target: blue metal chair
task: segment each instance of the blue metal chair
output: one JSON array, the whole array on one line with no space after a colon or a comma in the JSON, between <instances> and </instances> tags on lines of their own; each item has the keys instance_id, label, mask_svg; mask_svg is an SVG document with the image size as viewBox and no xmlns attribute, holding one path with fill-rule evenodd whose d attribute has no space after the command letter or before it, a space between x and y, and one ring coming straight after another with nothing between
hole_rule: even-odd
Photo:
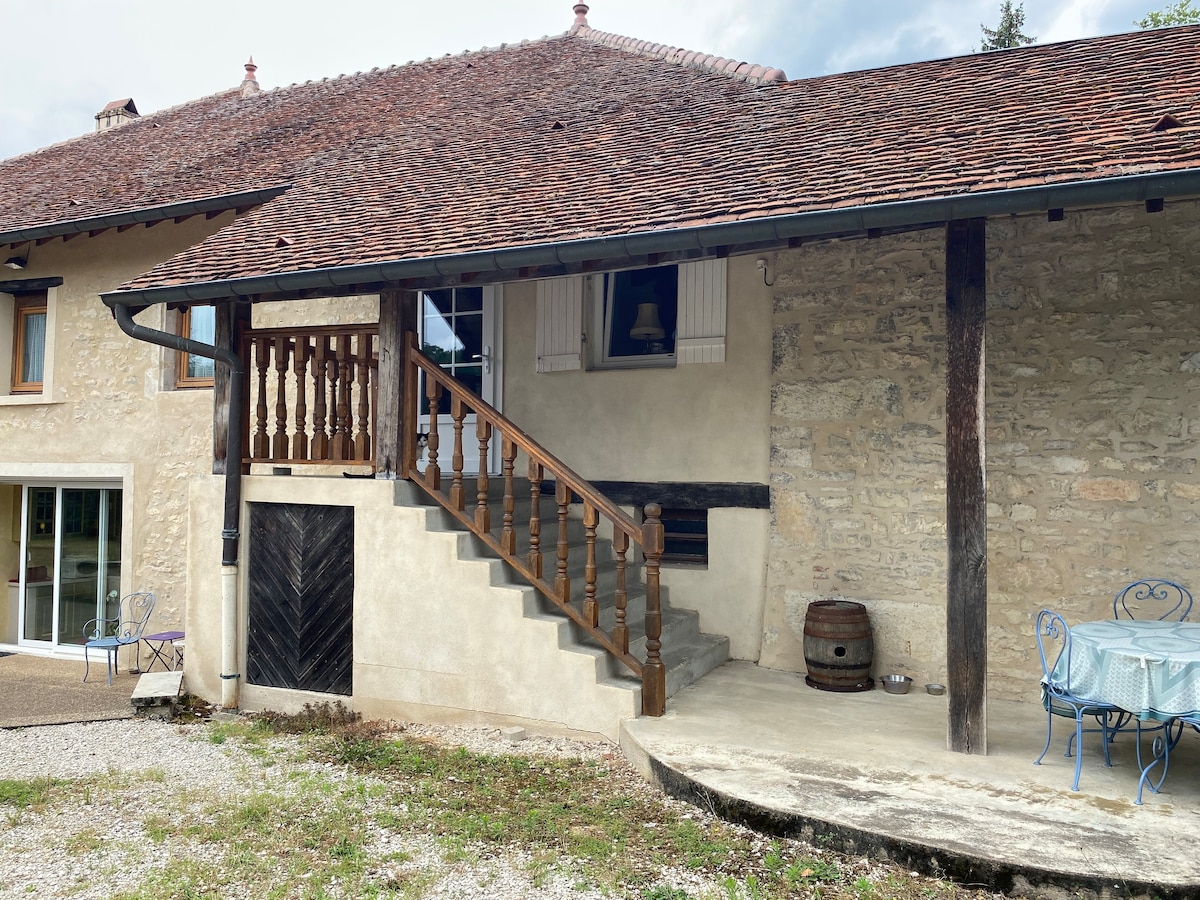
<instances>
[{"instance_id":1,"label":"blue metal chair","mask_svg":"<svg viewBox=\"0 0 1200 900\"><path fill-rule=\"evenodd\" d=\"M108 677L108 684L112 684L112 677L117 668L117 657L121 647L139 642L155 604L155 596L149 592L134 592L120 600L117 618L95 618L86 623L83 630L85 641L85 669L84 682L86 682L90 663L88 651L92 649L104 651L107 655L106 661ZM116 591L109 595L111 599L116 597Z\"/></svg>"},{"instance_id":2,"label":"blue metal chair","mask_svg":"<svg viewBox=\"0 0 1200 900\"><path fill-rule=\"evenodd\" d=\"M1075 719L1075 731L1068 741L1065 756L1071 757L1073 745L1076 764L1072 790L1078 790L1081 769L1083 733L1101 732L1106 767L1111 765L1109 744L1117 730L1110 717L1122 715L1123 710L1102 701L1078 696L1072 692L1070 679L1071 659L1071 632L1062 616L1050 610L1042 610L1037 616L1037 642L1043 671L1042 686L1042 702L1048 713L1046 743L1035 762L1039 766L1051 744L1053 720L1056 716ZM1086 729L1082 723L1085 716L1094 717L1099 727Z\"/></svg>"},{"instance_id":3,"label":"blue metal chair","mask_svg":"<svg viewBox=\"0 0 1200 900\"><path fill-rule=\"evenodd\" d=\"M1116 594L1113 605L1114 619L1127 618L1132 620L1141 619L1156 619L1161 621L1169 618L1181 621L1186 620L1192 607L1192 595L1187 589L1168 579L1150 578L1135 581L1125 586Z\"/></svg>"},{"instance_id":4,"label":"blue metal chair","mask_svg":"<svg viewBox=\"0 0 1200 900\"><path fill-rule=\"evenodd\" d=\"M1158 793L1167 775L1170 753L1179 742L1187 726L1191 726L1195 731L1200 732L1200 715L1179 716L1171 721L1152 726L1162 732L1154 738L1152 746L1152 757L1149 763L1142 767L1141 754L1141 736L1142 730L1140 721L1138 728L1138 761L1141 772L1135 804L1142 805L1143 788L1148 787L1152 793ZM1151 772L1161 764L1161 771L1156 779L1151 778Z\"/></svg>"}]
</instances>

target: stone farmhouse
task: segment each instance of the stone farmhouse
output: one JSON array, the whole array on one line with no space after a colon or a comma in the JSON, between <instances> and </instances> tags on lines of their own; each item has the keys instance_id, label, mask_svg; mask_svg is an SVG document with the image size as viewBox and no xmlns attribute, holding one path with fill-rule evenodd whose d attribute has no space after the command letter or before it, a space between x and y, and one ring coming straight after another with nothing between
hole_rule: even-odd
<instances>
[{"instance_id":1,"label":"stone farmhouse","mask_svg":"<svg viewBox=\"0 0 1200 900\"><path fill-rule=\"evenodd\" d=\"M674 691L730 658L803 673L805 612L812 601L845 597L866 607L874 640L871 675L896 671L949 685L947 739L954 750L985 752L987 698L1038 700L1034 616L1048 605L1075 619L1104 617L1121 582L1150 573L1200 585L1200 27L1147 31L791 81L780 71L597 31L580 3L571 30L555 37L262 91L251 63L239 87L150 115L121 99L99 114L95 133L0 162L0 379L0 568L9 582L1 650L80 655L81 623L106 609L110 592L155 591L154 628L186 631L186 687L225 706L278 707L336 695L367 715L504 722L613 736L624 717L662 713Z\"/></svg>"}]
</instances>

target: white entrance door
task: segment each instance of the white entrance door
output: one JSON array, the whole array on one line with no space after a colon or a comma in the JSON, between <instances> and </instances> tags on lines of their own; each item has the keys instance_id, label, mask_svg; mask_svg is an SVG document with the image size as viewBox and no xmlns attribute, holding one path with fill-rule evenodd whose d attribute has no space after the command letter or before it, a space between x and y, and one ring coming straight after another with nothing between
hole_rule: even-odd
<instances>
[{"instance_id":1,"label":"white entrance door","mask_svg":"<svg viewBox=\"0 0 1200 900\"><path fill-rule=\"evenodd\" d=\"M420 339L423 352L493 407L500 408L500 287L480 286L422 292ZM443 472L451 471L454 445L454 432L449 395L443 393L438 412L438 463ZM476 433L476 416L472 414L463 419L463 442L464 472L476 475L480 471L479 448ZM499 441L494 437L489 446L489 457L485 464L488 473L497 474L500 468ZM419 430L428 433L430 418L424 382L422 378ZM424 470L424 462L419 462L418 468Z\"/></svg>"}]
</instances>

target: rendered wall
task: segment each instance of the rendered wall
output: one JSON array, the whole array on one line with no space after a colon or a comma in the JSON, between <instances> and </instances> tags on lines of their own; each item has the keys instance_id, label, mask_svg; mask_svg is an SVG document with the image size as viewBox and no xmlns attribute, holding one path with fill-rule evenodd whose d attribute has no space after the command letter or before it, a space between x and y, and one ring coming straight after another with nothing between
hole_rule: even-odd
<instances>
[{"instance_id":1,"label":"rendered wall","mask_svg":"<svg viewBox=\"0 0 1200 900\"><path fill-rule=\"evenodd\" d=\"M596 683L606 663L602 655L560 649L570 630L561 618L538 615L534 589L503 583L503 566L497 561L473 557L470 536L436 527L441 514L418 506L395 506L396 491L409 500L417 498L410 484L323 477L250 476L243 480L245 502L351 505L355 510L354 683L352 707L367 717L406 720L529 724L540 731L603 735L615 741L620 719L637 714L639 693L628 686ZM212 516L196 515L191 558L201 596L189 616L187 689L215 700L220 698L219 568L211 561L219 555L220 525ZM329 697L243 684L242 708L297 709L304 701ZM238 643L245 673L247 572L252 547L243 539ZM193 486L196 508L215 508L221 489L219 478ZM248 514L243 515L243 534L248 534ZM434 530L427 530L427 517L432 517Z\"/></svg>"},{"instance_id":2,"label":"rendered wall","mask_svg":"<svg viewBox=\"0 0 1200 900\"><path fill-rule=\"evenodd\" d=\"M1036 700L1039 673L1032 620L1043 606L1059 609L1070 622L1110 617L1112 593L1133 576L1161 573L1200 587L1197 458L1200 454L1200 308L1195 303L1200 212L1194 203L1172 203L1162 214L1146 214L1140 207L1077 213L1056 224L1037 216L988 222L987 420L988 450L989 693L996 698ZM867 605L875 632L875 674L898 670L922 681L945 679L945 434L944 231L934 230L876 239L808 245L779 255L775 302L772 404L772 541L768 571L762 665L803 672L803 622L810 601L841 596Z\"/></svg>"},{"instance_id":3,"label":"rendered wall","mask_svg":"<svg viewBox=\"0 0 1200 900\"><path fill-rule=\"evenodd\" d=\"M535 333L536 291L533 281L504 286L503 413L582 476L591 480L766 483L768 476L769 363L771 324L771 292L751 257L731 257L728 262L728 308L725 363L642 369L536 373ZM707 570L664 567L663 578L673 605L699 611L703 630L730 636L732 657L757 661L761 639L761 608L769 515L766 510L716 509L710 513L710 562Z\"/></svg>"},{"instance_id":4,"label":"rendered wall","mask_svg":"<svg viewBox=\"0 0 1200 900\"><path fill-rule=\"evenodd\" d=\"M32 248L22 278L63 277L54 299L52 395L31 399L0 397L0 479L8 481L90 478L113 482L124 488L123 590L146 589L157 594L157 606L149 627L153 630L182 626L188 591L186 555L189 480L211 470L212 390L167 390L162 349L124 336L98 296L231 221L232 213L208 220L198 216L177 225L166 221L152 228L138 227L119 233L114 228L92 238L84 234L68 242L54 241ZM161 308L139 314L138 322L161 328L167 316Z\"/></svg>"}]
</instances>

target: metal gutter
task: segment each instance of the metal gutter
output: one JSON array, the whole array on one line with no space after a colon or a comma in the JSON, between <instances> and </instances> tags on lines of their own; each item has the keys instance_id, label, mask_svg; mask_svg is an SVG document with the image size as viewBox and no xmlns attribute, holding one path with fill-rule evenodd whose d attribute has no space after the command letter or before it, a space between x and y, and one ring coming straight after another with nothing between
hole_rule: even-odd
<instances>
[{"instance_id":1,"label":"metal gutter","mask_svg":"<svg viewBox=\"0 0 1200 900\"><path fill-rule=\"evenodd\" d=\"M239 296L337 288L354 285L513 270L521 268L566 265L671 252L711 252L717 248L743 244L781 243L796 238L847 234L964 219L1200 195L1200 168L1176 172L1132 175L971 194L855 206L732 222L496 250L302 271L137 290L118 290L100 294L106 304L144 306L160 303L207 302Z\"/></svg>"},{"instance_id":2,"label":"metal gutter","mask_svg":"<svg viewBox=\"0 0 1200 900\"><path fill-rule=\"evenodd\" d=\"M274 187L138 209L129 211L0 232L0 244L24 242L136 224L160 222L168 219L230 210L263 204L280 195L290 188L291 184Z\"/></svg>"}]
</instances>

